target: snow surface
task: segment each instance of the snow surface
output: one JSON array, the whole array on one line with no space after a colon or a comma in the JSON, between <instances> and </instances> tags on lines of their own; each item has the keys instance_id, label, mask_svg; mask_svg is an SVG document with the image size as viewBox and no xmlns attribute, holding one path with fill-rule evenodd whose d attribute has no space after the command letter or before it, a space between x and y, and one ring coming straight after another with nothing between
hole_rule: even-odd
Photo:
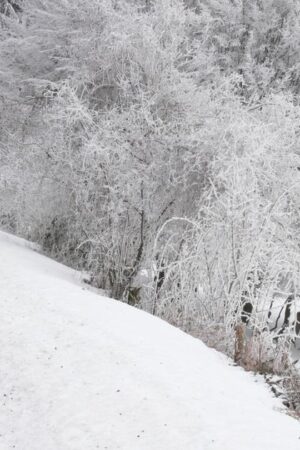
<instances>
[{"instance_id":1,"label":"snow surface","mask_svg":"<svg viewBox=\"0 0 300 450\"><path fill-rule=\"evenodd\" d=\"M1 305L0 348L0 450L66 450L115 449L130 450L300 450L300 423L283 412L279 400L273 398L262 380L232 365L226 357L208 348L202 343L160 320L119 302L99 296L79 284L76 272L40 255L22 241L0 232L0 301Z\"/></svg>"}]
</instances>

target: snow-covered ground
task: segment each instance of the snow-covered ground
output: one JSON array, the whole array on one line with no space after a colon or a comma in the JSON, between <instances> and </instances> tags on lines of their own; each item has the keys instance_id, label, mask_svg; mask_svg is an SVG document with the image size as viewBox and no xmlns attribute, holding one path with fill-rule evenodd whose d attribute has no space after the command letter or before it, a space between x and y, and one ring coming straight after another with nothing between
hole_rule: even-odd
<instances>
[{"instance_id":1,"label":"snow-covered ground","mask_svg":"<svg viewBox=\"0 0 300 450\"><path fill-rule=\"evenodd\" d=\"M0 233L0 442L0 450L89 450L93 449L126 450L300 450L300 423L285 414L279 401L273 398L262 380L232 365L225 357L210 349L200 342L156 318L119 302L99 296L81 285L75 272L40 255L22 241Z\"/></svg>"}]
</instances>

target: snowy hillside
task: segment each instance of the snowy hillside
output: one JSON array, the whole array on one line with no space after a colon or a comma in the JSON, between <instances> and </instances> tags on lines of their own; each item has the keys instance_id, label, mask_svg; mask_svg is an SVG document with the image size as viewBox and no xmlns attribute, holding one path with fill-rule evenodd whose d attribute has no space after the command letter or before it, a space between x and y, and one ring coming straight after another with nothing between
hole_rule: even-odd
<instances>
[{"instance_id":1,"label":"snowy hillside","mask_svg":"<svg viewBox=\"0 0 300 450\"><path fill-rule=\"evenodd\" d=\"M100 449L118 450L283 450L300 450L300 423L285 414L279 401L273 398L261 380L232 365L225 357L207 348L200 342L156 318L119 302L100 297L79 284L75 272L44 257L27 247L25 242L0 233L0 291L1 313L0 340L0 450L83 450Z\"/></svg>"}]
</instances>

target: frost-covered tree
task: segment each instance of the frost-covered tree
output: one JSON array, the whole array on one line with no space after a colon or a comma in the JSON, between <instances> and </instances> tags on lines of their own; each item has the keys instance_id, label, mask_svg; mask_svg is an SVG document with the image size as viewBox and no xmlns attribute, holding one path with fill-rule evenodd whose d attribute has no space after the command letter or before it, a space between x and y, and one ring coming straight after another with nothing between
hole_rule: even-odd
<instances>
[{"instance_id":1,"label":"frost-covered tree","mask_svg":"<svg viewBox=\"0 0 300 450\"><path fill-rule=\"evenodd\" d=\"M72 266L89 271L93 284L108 290L111 295L138 305L207 340L232 338L234 326L240 319L246 297L260 310L287 279L295 292L299 261L299 109L298 102L299 4L293 0L236 1L206 0L199 1L27 0L12 2L1 3L0 18L0 131L0 225L41 243L45 251ZM268 313L251 317L253 328L262 331L268 326ZM283 292L289 296L289 286Z\"/></svg>"}]
</instances>

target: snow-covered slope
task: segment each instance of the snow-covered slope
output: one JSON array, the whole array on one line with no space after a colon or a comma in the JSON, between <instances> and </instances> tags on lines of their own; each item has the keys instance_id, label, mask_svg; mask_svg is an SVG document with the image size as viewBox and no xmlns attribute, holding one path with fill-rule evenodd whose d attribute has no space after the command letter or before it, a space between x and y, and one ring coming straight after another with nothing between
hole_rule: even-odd
<instances>
[{"instance_id":1,"label":"snow-covered slope","mask_svg":"<svg viewBox=\"0 0 300 450\"><path fill-rule=\"evenodd\" d=\"M263 383L241 369L232 366L225 357L207 348L199 341L185 334L156 318L121 303L101 297L79 285L75 272L40 255L24 245L22 241L0 233L0 430L0 450L89 450L93 449L126 450L300 450L300 423L280 411L281 405L271 395Z\"/></svg>"}]
</instances>

